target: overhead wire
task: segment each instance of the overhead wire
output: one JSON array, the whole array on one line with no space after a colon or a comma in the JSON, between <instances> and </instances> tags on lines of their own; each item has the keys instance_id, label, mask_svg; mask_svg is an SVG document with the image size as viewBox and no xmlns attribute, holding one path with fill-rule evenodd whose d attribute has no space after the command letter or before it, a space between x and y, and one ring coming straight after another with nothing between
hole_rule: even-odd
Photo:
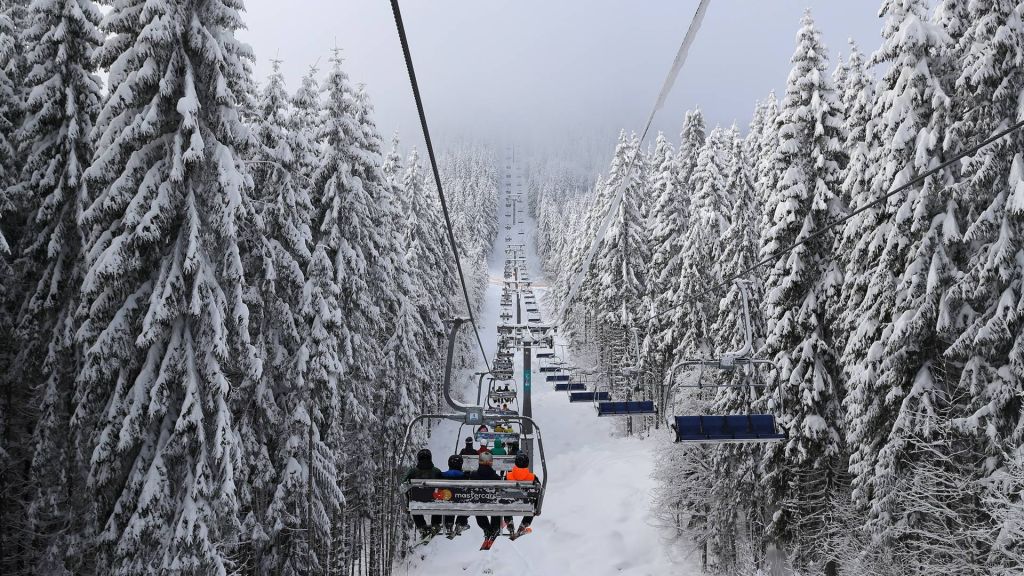
<instances>
[{"instance_id":1,"label":"overhead wire","mask_svg":"<svg viewBox=\"0 0 1024 576\"><path fill-rule=\"evenodd\" d=\"M423 104L416 76L409 45L399 5L398 0L391 0L392 9L418 113L426 147L442 210L448 239L453 253L470 323L473 329L480 353L489 373L491 368L477 325L473 311L473 307L462 267L458 249L434 151Z\"/></svg>"},{"instance_id":2,"label":"overhead wire","mask_svg":"<svg viewBox=\"0 0 1024 576\"><path fill-rule=\"evenodd\" d=\"M644 319L642 323L635 323L631 327L636 328L690 303L696 302L708 295L739 280L747 277L759 268L775 261L780 257L813 240L820 237L830 230L849 221L860 214L883 203L890 198L917 185L966 157L971 155L1024 127L1023 119L975 145L960 152L902 185L892 189L887 193L842 217L812 232L806 236L774 252L739 272L726 278L664 310Z\"/></svg>"},{"instance_id":3,"label":"overhead wire","mask_svg":"<svg viewBox=\"0 0 1024 576\"><path fill-rule=\"evenodd\" d=\"M699 30L708 7L710 0L701 0L673 61L654 106L649 115L636 147L615 190L605 216L585 257L581 268L570 286L561 309L556 317L556 322L563 323L577 291L589 272L594 257L602 242L624 196L627 184L631 178L634 165L657 112L662 108L673 87L691 46Z\"/></svg>"}]
</instances>

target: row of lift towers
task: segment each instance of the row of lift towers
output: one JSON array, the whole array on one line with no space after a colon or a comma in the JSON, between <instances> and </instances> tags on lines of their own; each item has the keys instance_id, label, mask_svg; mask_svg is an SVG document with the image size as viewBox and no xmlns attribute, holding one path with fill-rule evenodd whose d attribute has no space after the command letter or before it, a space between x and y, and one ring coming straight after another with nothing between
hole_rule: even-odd
<instances>
[{"instance_id":1,"label":"row of lift towers","mask_svg":"<svg viewBox=\"0 0 1024 576\"><path fill-rule=\"evenodd\" d=\"M541 430L532 417L532 363L535 352L539 358L553 357L554 327L543 323L528 271L525 244L513 242L513 225L518 236L523 236L522 196L512 192L511 158L507 166L505 207L509 209L508 217L500 317L496 335L498 346L489 371L478 373L476 403L471 406L457 401L451 393L453 359L459 330L468 319L457 318L450 322L444 385L444 397L451 413L418 415L408 426L402 453L406 451L414 426L426 420L450 420L460 423L454 450L458 450L465 428L470 428L477 442L494 442L500 439L505 446L513 445L529 456L530 466L539 478L539 482L490 481L441 479L433 480L414 479L406 482L403 488L410 514L422 515L467 516L537 516L541 515L548 474ZM493 456L493 468L500 474L511 469L515 455ZM479 457L463 456L463 470L470 473L479 466ZM521 380L516 380L514 358L519 353L522 359Z\"/></svg>"}]
</instances>

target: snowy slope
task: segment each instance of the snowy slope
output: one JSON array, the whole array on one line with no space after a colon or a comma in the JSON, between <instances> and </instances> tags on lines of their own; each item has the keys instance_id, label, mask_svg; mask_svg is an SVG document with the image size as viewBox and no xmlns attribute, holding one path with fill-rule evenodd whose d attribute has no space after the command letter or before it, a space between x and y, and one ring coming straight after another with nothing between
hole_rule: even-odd
<instances>
[{"instance_id":1,"label":"snowy slope","mask_svg":"<svg viewBox=\"0 0 1024 576\"><path fill-rule=\"evenodd\" d=\"M655 482L651 475L659 451L677 449L666 434L646 439L615 437L615 419L598 419L590 404L570 404L564 392L556 392L535 372L533 395L534 419L538 422L544 439L550 477L543 512L533 523L534 533L514 542L500 538L489 553L477 550L483 535L472 519L470 531L454 540L437 537L396 570L395 574L492 574L498 576L599 575L624 574L638 576L672 574L681 576L700 574L696 553L683 558L670 558L668 540L674 532L659 527L651 511ZM493 354L498 320L506 234L517 244L526 237L528 261L545 322L555 312L543 304L544 280L532 242L533 223L531 219L506 231L504 195L499 206L499 236L490 260L491 280L480 320L483 338L489 354ZM431 443L436 462L441 468L457 442L457 424L443 423L436 430ZM465 398L476 398L476 382L466 379ZM517 378L521 378L521 358L516 360Z\"/></svg>"}]
</instances>

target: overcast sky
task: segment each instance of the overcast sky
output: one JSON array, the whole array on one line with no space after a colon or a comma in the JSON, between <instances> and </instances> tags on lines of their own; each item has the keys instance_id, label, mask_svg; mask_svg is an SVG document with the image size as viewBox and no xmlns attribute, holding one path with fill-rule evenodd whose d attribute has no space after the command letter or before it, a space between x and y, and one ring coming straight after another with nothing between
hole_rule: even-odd
<instances>
[{"instance_id":1,"label":"overcast sky","mask_svg":"<svg viewBox=\"0 0 1024 576\"><path fill-rule=\"evenodd\" d=\"M697 5L697 0L404 0L402 8L433 137L442 141L463 138L526 142L582 135L612 141L620 128L641 129ZM712 0L703 25L668 103L656 119L656 128L670 133L675 141L685 109L701 106L712 124L739 122L745 128L755 102L773 89L783 91L801 14L809 6L827 43L833 65L837 52L847 53L847 38L853 38L869 54L880 44L879 0ZM292 88L314 62L325 71L331 48L342 48L347 72L355 82L365 83L375 106L378 125L386 135L397 129L406 144L422 143L413 102L388 0L246 0L248 29L240 35L256 50L258 78L265 79L271 58L280 58Z\"/></svg>"}]
</instances>

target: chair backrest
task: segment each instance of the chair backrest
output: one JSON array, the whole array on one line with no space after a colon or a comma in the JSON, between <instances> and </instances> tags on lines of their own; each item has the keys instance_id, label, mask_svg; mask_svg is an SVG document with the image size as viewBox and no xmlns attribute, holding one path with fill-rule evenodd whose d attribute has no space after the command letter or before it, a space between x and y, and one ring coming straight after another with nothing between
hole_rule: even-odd
<instances>
[{"instance_id":1,"label":"chair backrest","mask_svg":"<svg viewBox=\"0 0 1024 576\"><path fill-rule=\"evenodd\" d=\"M750 419L748 415L730 415L725 417L727 430L738 436L749 436L753 434Z\"/></svg>"},{"instance_id":2,"label":"chair backrest","mask_svg":"<svg viewBox=\"0 0 1024 576\"><path fill-rule=\"evenodd\" d=\"M701 417L697 416L675 416L675 423L677 438L704 436L701 424Z\"/></svg>"},{"instance_id":3,"label":"chair backrest","mask_svg":"<svg viewBox=\"0 0 1024 576\"><path fill-rule=\"evenodd\" d=\"M722 437L727 435L725 416L700 416L703 430L707 437Z\"/></svg>"},{"instance_id":4,"label":"chair backrest","mask_svg":"<svg viewBox=\"0 0 1024 576\"><path fill-rule=\"evenodd\" d=\"M748 417L751 423L752 433L759 435L772 435L777 434L774 416L769 414L761 414L757 415L751 415Z\"/></svg>"},{"instance_id":5,"label":"chair backrest","mask_svg":"<svg viewBox=\"0 0 1024 576\"><path fill-rule=\"evenodd\" d=\"M628 404L631 409L630 412L641 412L645 413L654 411L654 404L653 400L646 400L642 401L635 401Z\"/></svg>"}]
</instances>

